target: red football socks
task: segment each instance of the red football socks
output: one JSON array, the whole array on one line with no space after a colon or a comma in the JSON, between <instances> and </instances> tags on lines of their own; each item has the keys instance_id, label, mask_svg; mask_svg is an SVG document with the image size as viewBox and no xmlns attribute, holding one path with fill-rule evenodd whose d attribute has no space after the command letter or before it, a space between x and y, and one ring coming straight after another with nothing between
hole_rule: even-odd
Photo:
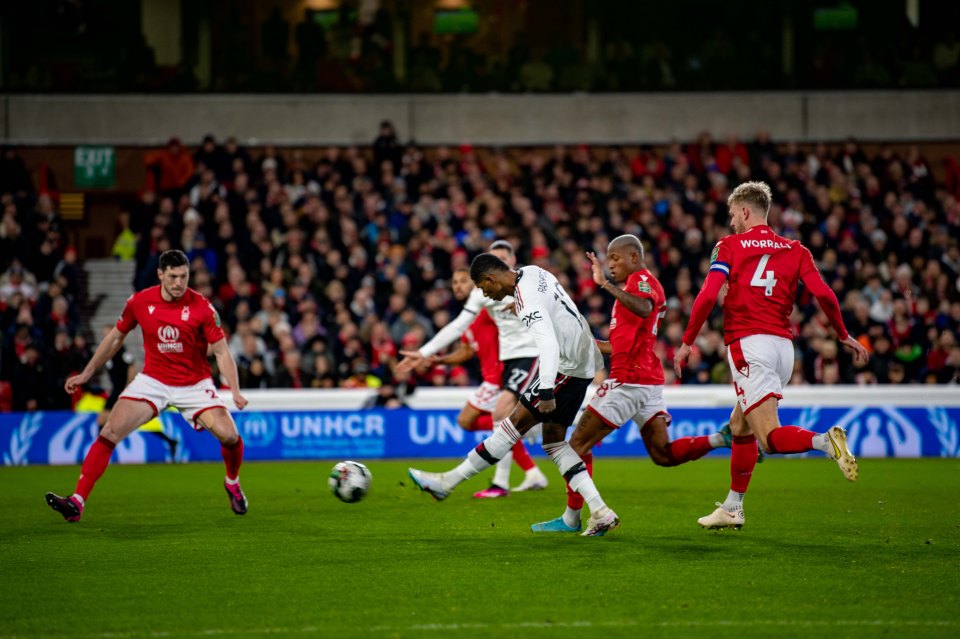
<instances>
[{"instance_id":1,"label":"red football socks","mask_svg":"<svg viewBox=\"0 0 960 639\"><path fill-rule=\"evenodd\" d=\"M685 437L679 438L669 443L667 448L668 453L677 465L698 459L710 452L712 448L710 444L708 436L699 436L695 437Z\"/></svg>"},{"instance_id":2,"label":"red football socks","mask_svg":"<svg viewBox=\"0 0 960 639\"><path fill-rule=\"evenodd\" d=\"M221 444L221 452L226 468L226 475L228 479L233 480L237 479L240 467L242 463L244 448L242 437L238 437L237 441L233 444L229 446Z\"/></svg>"},{"instance_id":3,"label":"red football socks","mask_svg":"<svg viewBox=\"0 0 960 639\"><path fill-rule=\"evenodd\" d=\"M573 510L582 510L584 503L584 498L567 484L566 488L567 496L567 508ZM581 457L586 466L589 476L593 478L593 456L591 452Z\"/></svg>"},{"instance_id":4,"label":"red football socks","mask_svg":"<svg viewBox=\"0 0 960 639\"><path fill-rule=\"evenodd\" d=\"M513 461L525 472L535 467L535 463L533 461L522 440L518 440L513 447Z\"/></svg>"},{"instance_id":5,"label":"red football socks","mask_svg":"<svg viewBox=\"0 0 960 639\"><path fill-rule=\"evenodd\" d=\"M103 474L109 463L111 456L116 444L101 435L90 449L83 462L75 493L86 501L95 484Z\"/></svg>"},{"instance_id":6,"label":"red football socks","mask_svg":"<svg viewBox=\"0 0 960 639\"><path fill-rule=\"evenodd\" d=\"M486 430L492 430L494 425L491 413L482 413L476 420L474 424L473 430L485 431Z\"/></svg>"},{"instance_id":7,"label":"red football socks","mask_svg":"<svg viewBox=\"0 0 960 639\"><path fill-rule=\"evenodd\" d=\"M795 426L779 426L767 435L767 445L771 453L775 453L784 454L806 452L814 449L812 443L814 432Z\"/></svg>"},{"instance_id":8,"label":"red football socks","mask_svg":"<svg viewBox=\"0 0 960 639\"><path fill-rule=\"evenodd\" d=\"M733 436L730 467L731 473L731 490L741 494L746 492L758 459L758 451L755 435L746 436Z\"/></svg>"}]
</instances>

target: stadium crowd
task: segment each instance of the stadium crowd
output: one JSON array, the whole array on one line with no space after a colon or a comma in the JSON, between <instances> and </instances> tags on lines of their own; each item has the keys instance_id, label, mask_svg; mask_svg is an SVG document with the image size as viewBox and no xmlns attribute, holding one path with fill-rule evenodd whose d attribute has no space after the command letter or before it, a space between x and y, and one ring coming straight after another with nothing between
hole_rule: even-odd
<instances>
[{"instance_id":1,"label":"stadium crowd","mask_svg":"<svg viewBox=\"0 0 960 639\"><path fill-rule=\"evenodd\" d=\"M119 246L136 238L137 290L154 284L158 257L165 249L183 248L192 262L192 285L220 309L244 387L378 387L378 403L394 402L418 385L465 385L477 382L475 367L433 368L405 376L394 371L399 351L418 347L460 310L448 289L451 273L500 237L514 242L522 261L551 269L572 293L600 339L607 336L611 297L596 290L584 252L593 250L602 258L610 238L632 232L645 242L647 264L661 279L669 301L658 344L665 364L671 360L717 240L729 232L725 201L733 186L747 179L765 179L775 191L770 224L785 236L803 240L840 299L848 329L873 353L869 364L857 368L837 346L816 303L802 291L794 316L797 356L793 384L956 383L960 369L960 209L956 184L935 184L931 167L915 148L901 158L888 146L869 156L854 140L834 147L774 143L762 132L750 143L701 136L696 142L663 146L530 149L425 148L400 142L387 121L370 148L330 148L310 162L300 150L245 149L231 138L221 145L209 135L193 154L178 139L145 157L149 178L140 198L118 221ZM15 407L56 407L67 399L41 389L62 387L62 378L89 356L88 340L78 323L76 307L80 277L74 252L66 245L52 198L37 194L13 151L5 152L2 189L0 308L4 330L1 378L12 381ZM667 365L668 384L726 383L728 376L718 311L696 344L690 368L678 382Z\"/></svg>"}]
</instances>

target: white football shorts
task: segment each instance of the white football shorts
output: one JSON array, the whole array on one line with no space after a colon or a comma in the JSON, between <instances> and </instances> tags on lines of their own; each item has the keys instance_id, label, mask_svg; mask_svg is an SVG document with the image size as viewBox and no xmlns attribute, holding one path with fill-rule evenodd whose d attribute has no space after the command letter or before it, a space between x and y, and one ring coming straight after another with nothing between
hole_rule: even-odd
<instances>
[{"instance_id":1,"label":"white football shorts","mask_svg":"<svg viewBox=\"0 0 960 639\"><path fill-rule=\"evenodd\" d=\"M169 406L175 407L197 431L203 429L197 422L197 416L212 408L227 407L210 378L189 386L170 386L139 372L130 384L124 389L119 398L149 403L157 415Z\"/></svg>"},{"instance_id":2,"label":"white football shorts","mask_svg":"<svg viewBox=\"0 0 960 639\"><path fill-rule=\"evenodd\" d=\"M742 410L745 415L771 396L781 400L783 388L789 381L792 375L794 360L794 349L792 341L782 337L764 334L758 334L742 338L727 345L727 356L738 401Z\"/></svg>"},{"instance_id":3,"label":"white football shorts","mask_svg":"<svg viewBox=\"0 0 960 639\"><path fill-rule=\"evenodd\" d=\"M607 379L598 388L588 405L587 409L594 413L606 424L615 429L633 419L641 428L658 416L663 415L669 425L671 420L663 396L663 385L653 385L623 384L614 379Z\"/></svg>"},{"instance_id":4,"label":"white football shorts","mask_svg":"<svg viewBox=\"0 0 960 639\"><path fill-rule=\"evenodd\" d=\"M502 390L500 386L496 384L484 381L475 391L468 401L468 404L483 412L493 413Z\"/></svg>"}]
</instances>

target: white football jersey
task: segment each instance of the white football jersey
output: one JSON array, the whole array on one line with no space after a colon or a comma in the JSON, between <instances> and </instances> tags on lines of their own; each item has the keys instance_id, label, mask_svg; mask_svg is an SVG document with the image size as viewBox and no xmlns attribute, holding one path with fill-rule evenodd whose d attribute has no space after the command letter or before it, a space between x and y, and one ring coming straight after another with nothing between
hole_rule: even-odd
<instances>
[{"instance_id":1,"label":"white football jersey","mask_svg":"<svg viewBox=\"0 0 960 639\"><path fill-rule=\"evenodd\" d=\"M457 340L470 326L482 308L486 308L497 326L499 335L500 361L513 359L538 357L539 352L533 337L514 313L514 299L509 296L500 301L493 300L485 296L479 288L475 288L471 292L460 314L444 327L426 344L420 348L420 353L425 357L430 357Z\"/></svg>"},{"instance_id":2,"label":"white football jersey","mask_svg":"<svg viewBox=\"0 0 960 639\"><path fill-rule=\"evenodd\" d=\"M518 318L529 334L533 335L540 357L539 372L541 389L553 389L557 373L579 378L592 379L598 368L602 366L602 357L585 318L581 315L571 298L552 274L537 266L527 266L518 270L516 290L514 296Z\"/></svg>"}]
</instances>

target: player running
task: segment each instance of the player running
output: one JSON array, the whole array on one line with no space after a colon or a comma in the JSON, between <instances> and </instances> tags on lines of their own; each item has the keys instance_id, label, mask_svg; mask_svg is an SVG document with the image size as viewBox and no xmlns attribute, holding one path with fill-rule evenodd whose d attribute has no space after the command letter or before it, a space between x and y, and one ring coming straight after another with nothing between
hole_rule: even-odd
<instances>
[{"instance_id":1,"label":"player running","mask_svg":"<svg viewBox=\"0 0 960 639\"><path fill-rule=\"evenodd\" d=\"M745 520L742 504L757 458L757 439L765 452L784 454L820 450L836 461L847 479L854 482L858 476L857 461L848 449L845 430L836 425L822 435L794 426L781 426L778 417L778 403L793 371L794 352L789 323L799 280L816 297L842 344L852 350L855 362L866 362L869 356L863 346L849 335L844 325L836 296L820 275L809 250L798 241L785 239L776 235L766 223L773 193L764 182L746 182L737 187L728 199L733 234L720 240L713 251L709 273L693 307L690 320L674 359L674 367L678 376L725 280L730 284L723 307L725 340L728 360L738 401L730 420L733 437L731 460L731 488L726 498L713 513L697 520L701 526L709 528L741 528Z\"/></svg>"},{"instance_id":2,"label":"player running","mask_svg":"<svg viewBox=\"0 0 960 639\"><path fill-rule=\"evenodd\" d=\"M91 360L80 374L69 378L65 385L66 392L71 394L82 385L120 349L127 334L139 324L143 333L145 357L144 368L121 394L98 438L85 457L75 492L70 498L47 492L45 501L69 522L79 521L90 493L108 465L115 446L135 429L155 417L168 406L175 406L197 430L207 429L219 440L226 469L225 487L234 514L245 515L248 505L238 477L243 455L243 441L212 380L207 357L208 344L212 346L220 370L229 384L236 407L242 410L248 403L239 390L238 373L221 328L219 315L204 297L188 287L189 269L187 257L182 251L170 250L160 255L158 273L160 284L130 296L116 325L100 344Z\"/></svg>"},{"instance_id":3,"label":"player running","mask_svg":"<svg viewBox=\"0 0 960 639\"><path fill-rule=\"evenodd\" d=\"M583 413L570 440L570 445L584 460L588 471L592 475L592 449L597 443L632 419L639 425L642 438L652 461L661 466L676 466L702 457L713 449L728 446L725 435L722 431L708 436L684 437L670 442L667 430L671 420L663 396L664 377L662 364L654 350L660 324L666 312L666 300L661 284L645 266L642 244L635 235L622 235L610 242L607 252L609 268L616 284L609 282L595 254L586 253L591 262L594 282L615 297L610 326L610 342L598 341L601 353L610 354L610 376L599 387ZM580 510L568 497L568 506L562 517L535 524L531 527L534 532L577 532L581 529ZM582 508L582 498L575 494Z\"/></svg>"},{"instance_id":4,"label":"player running","mask_svg":"<svg viewBox=\"0 0 960 639\"><path fill-rule=\"evenodd\" d=\"M568 425L574 420L598 366L602 366L602 358L586 321L577 310L572 300L553 275L538 266L529 266L514 270L493 254L480 254L471 264L471 278L489 299L500 301L513 295L518 318L526 331L533 336L540 353L538 370L520 394L520 402L509 416L498 422L492 434L468 454L460 465L447 473L432 473L410 468L409 474L418 487L438 500L443 500L461 483L497 463L531 427L543 422L543 449L556 464L567 483L586 500L592 514L583 536L600 536L619 525L619 518L604 502L587 471L585 463L564 439Z\"/></svg>"},{"instance_id":5,"label":"player running","mask_svg":"<svg viewBox=\"0 0 960 639\"><path fill-rule=\"evenodd\" d=\"M498 422L511 414L534 368L539 351L533 337L527 332L514 312L514 300L509 297L497 301L484 296L479 288L472 287L460 314L417 351L400 351L404 358L397 367L400 372L412 370L462 336L485 307L497 326L499 340L499 357L503 364L500 386L502 390L492 408L492 422ZM548 485L547 478L532 461L522 441L518 441L512 452L506 453L497 465L491 486L474 494L475 498L495 498L508 496L511 461L515 455L525 473L524 480L513 491L542 490ZM490 252L512 268L516 265L515 251L508 241L498 240L491 245Z\"/></svg>"}]
</instances>

